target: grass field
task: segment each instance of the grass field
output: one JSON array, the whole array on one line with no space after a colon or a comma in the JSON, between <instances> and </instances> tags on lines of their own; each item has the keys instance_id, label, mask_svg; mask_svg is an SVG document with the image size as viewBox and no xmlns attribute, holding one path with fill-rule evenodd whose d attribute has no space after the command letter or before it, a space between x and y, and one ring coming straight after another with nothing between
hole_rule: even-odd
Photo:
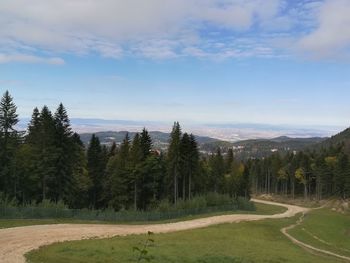
<instances>
[{"instance_id":1,"label":"grass field","mask_svg":"<svg viewBox=\"0 0 350 263\"><path fill-rule=\"evenodd\" d=\"M285 212L286 208L278 206L255 203L256 209L255 211L239 211L241 210L230 212L221 212L191 216L187 216L187 217L170 220L162 221L140 222L117 222L117 224L152 224L159 223L174 222L206 217L218 215L233 214L260 214L264 215L275 214ZM36 220L28 219L0 219L0 228L6 228L22 226L33 225L52 224L71 223L75 223L79 224L83 223L100 224L113 224L116 222L100 221L89 221L77 220L55 219L34 219Z\"/></svg>"},{"instance_id":2,"label":"grass field","mask_svg":"<svg viewBox=\"0 0 350 263\"><path fill-rule=\"evenodd\" d=\"M149 248L150 255L154 256L153 263L162 263L166 262L179 263L236 263L263 262L267 263L290 262L312 263L341 262L326 256L320 256L314 255L295 245L288 240L280 231L282 227L293 224L300 215L293 218L274 220L267 220L252 222L244 222L236 224L225 224L201 229L165 234L154 235L155 245ZM109 239L95 240L96 239L54 244L29 253L26 258L32 263L46 262L47 263L64 263L68 262L72 263L123 262L136 262L137 255L131 250L135 246L140 246L140 243L147 238L145 235L135 236L117 237Z\"/></svg>"},{"instance_id":3,"label":"grass field","mask_svg":"<svg viewBox=\"0 0 350 263\"><path fill-rule=\"evenodd\" d=\"M321 209L317 210L314 210L307 214L302 224L287 232L294 237L303 242L311 245L315 247L323 249L339 254L350 257L350 214L342 214L332 211L329 209Z\"/></svg>"}]
</instances>

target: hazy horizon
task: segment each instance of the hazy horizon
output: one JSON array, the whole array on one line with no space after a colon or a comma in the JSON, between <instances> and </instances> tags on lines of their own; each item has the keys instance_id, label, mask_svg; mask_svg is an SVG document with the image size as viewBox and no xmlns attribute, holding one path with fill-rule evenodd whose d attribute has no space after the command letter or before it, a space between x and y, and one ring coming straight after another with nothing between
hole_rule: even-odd
<instances>
[{"instance_id":1,"label":"hazy horizon","mask_svg":"<svg viewBox=\"0 0 350 263\"><path fill-rule=\"evenodd\" d=\"M348 127L325 125L327 126L307 125L284 125L282 124L276 125L257 123L201 123L181 122L184 132L190 132L202 136L207 136L218 139L230 141L236 141L250 139L268 139L283 136L299 138L322 137L329 137L338 133ZM170 132L174 122L131 120L112 120L93 118L72 118L71 122L73 130L79 133L91 133L111 131L127 131L132 132L141 131L143 127L147 128L150 131ZM18 128L22 130L26 129L28 123L31 118L21 118Z\"/></svg>"}]
</instances>

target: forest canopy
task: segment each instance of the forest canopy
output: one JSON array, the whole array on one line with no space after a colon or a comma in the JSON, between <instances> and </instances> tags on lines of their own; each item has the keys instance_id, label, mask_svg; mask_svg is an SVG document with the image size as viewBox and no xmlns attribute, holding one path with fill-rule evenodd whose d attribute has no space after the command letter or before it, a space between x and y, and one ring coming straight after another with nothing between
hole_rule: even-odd
<instances>
[{"instance_id":1,"label":"forest canopy","mask_svg":"<svg viewBox=\"0 0 350 263\"><path fill-rule=\"evenodd\" d=\"M53 113L47 106L34 110L26 131L15 130L19 120L16 104L7 90L0 100L0 199L14 200L18 204L38 203L48 200L54 202L63 202L71 208L85 208L98 209L113 208L117 210L128 209L145 210L158 206L164 201L171 202L176 206L178 202L214 193L228 196L234 200L240 197L249 199L251 194L276 193L292 197L298 195L307 198L313 197L320 199L336 195L343 198L350 197L350 166L348 154L343 144L332 145L325 148L288 153L284 155L274 154L269 157L259 159L237 160L231 148L224 155L219 147L213 154L200 154L195 136L182 131L180 124L176 121L172 128L168 148L165 152L154 149L152 140L146 127L130 139L128 133L121 144L102 145L98 137L93 134L87 147L81 142L79 135L72 130L67 111L62 102Z\"/></svg>"}]
</instances>

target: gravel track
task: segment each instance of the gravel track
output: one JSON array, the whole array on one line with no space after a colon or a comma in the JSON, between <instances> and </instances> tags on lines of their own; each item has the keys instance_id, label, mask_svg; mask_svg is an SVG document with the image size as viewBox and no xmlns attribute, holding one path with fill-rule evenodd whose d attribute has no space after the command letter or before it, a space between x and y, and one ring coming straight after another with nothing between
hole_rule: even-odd
<instances>
[{"instance_id":1,"label":"gravel track","mask_svg":"<svg viewBox=\"0 0 350 263\"><path fill-rule=\"evenodd\" d=\"M164 233L201 228L213 225L228 223L235 223L245 221L253 221L265 219L275 219L291 217L299 213L305 213L311 209L298 206L253 199L253 201L259 203L283 206L288 209L283 213L272 215L261 215L243 214L223 215L171 223L143 225L129 225L69 224L38 225L0 229L0 263L25 263L25 253L38 248L42 246L51 244L57 242L86 239L91 238L104 238L116 236L123 236L133 234L142 234L150 231L156 233ZM285 231L285 235L289 234Z\"/></svg>"}]
</instances>

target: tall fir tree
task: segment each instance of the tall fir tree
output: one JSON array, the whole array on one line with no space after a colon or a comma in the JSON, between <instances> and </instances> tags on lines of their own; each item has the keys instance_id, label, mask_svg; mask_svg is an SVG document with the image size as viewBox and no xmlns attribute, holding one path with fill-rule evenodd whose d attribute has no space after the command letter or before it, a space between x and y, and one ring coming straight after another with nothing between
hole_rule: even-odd
<instances>
[{"instance_id":1,"label":"tall fir tree","mask_svg":"<svg viewBox=\"0 0 350 263\"><path fill-rule=\"evenodd\" d=\"M17 195L17 191L18 177L16 171L16 160L15 156L18 143L19 139L15 126L18 122L17 108L15 104L11 95L6 91L1 99L0 104L0 192L4 192L4 193L12 198Z\"/></svg>"},{"instance_id":2,"label":"tall fir tree","mask_svg":"<svg viewBox=\"0 0 350 263\"><path fill-rule=\"evenodd\" d=\"M193 181L194 178L193 177L198 174L199 164L199 151L197 142L194 135L192 134L190 134L190 145L189 164L189 169L188 182L188 199L191 199L192 195Z\"/></svg>"},{"instance_id":3,"label":"tall fir tree","mask_svg":"<svg viewBox=\"0 0 350 263\"><path fill-rule=\"evenodd\" d=\"M108 177L110 195L109 200L109 205L118 210L123 209L129 207L132 199L132 195L130 193L130 189L133 185L133 179L131 175L130 148L130 139L128 133L127 133L124 138L119 150L118 154L110 159L108 165L107 171Z\"/></svg>"},{"instance_id":4,"label":"tall fir tree","mask_svg":"<svg viewBox=\"0 0 350 263\"><path fill-rule=\"evenodd\" d=\"M55 143L57 152L56 167L56 171L53 189L55 193L55 199L68 201L67 197L73 182L73 172L75 160L76 155L74 151L78 149L74 146L74 142L72 138L73 133L71 129L70 122L67 112L65 108L61 102L54 115L55 126L56 130L55 139Z\"/></svg>"},{"instance_id":5,"label":"tall fir tree","mask_svg":"<svg viewBox=\"0 0 350 263\"><path fill-rule=\"evenodd\" d=\"M53 200L57 202L54 190L57 156L57 149L55 143L56 130L55 123L54 119L51 112L46 105L44 106L41 111L39 119L39 134L37 138L33 145L37 152L36 157L36 162L38 174L41 179L42 191L42 200L48 199Z\"/></svg>"},{"instance_id":6,"label":"tall fir tree","mask_svg":"<svg viewBox=\"0 0 350 263\"><path fill-rule=\"evenodd\" d=\"M144 151L141 144L140 134L136 133L133 139L130 151L131 171L131 175L132 179L131 182L133 185L133 202L134 210L138 210L138 197L140 189L140 179L141 175L140 173L141 167L140 169L141 164L144 159Z\"/></svg>"},{"instance_id":7,"label":"tall fir tree","mask_svg":"<svg viewBox=\"0 0 350 263\"><path fill-rule=\"evenodd\" d=\"M103 156L102 147L99 138L94 134L93 134L89 143L87 151L87 169L89 177L91 182L91 186L89 190L89 202L92 208L96 209L104 207L102 202L103 196L104 184L103 184L105 177L105 160L103 160Z\"/></svg>"},{"instance_id":8,"label":"tall fir tree","mask_svg":"<svg viewBox=\"0 0 350 263\"><path fill-rule=\"evenodd\" d=\"M144 160L150 155L152 147L152 141L151 137L148 132L144 127L140 135L140 143L143 155L143 160Z\"/></svg>"},{"instance_id":9,"label":"tall fir tree","mask_svg":"<svg viewBox=\"0 0 350 263\"><path fill-rule=\"evenodd\" d=\"M181 128L179 123L175 122L172 129L170 136L168 151L167 160L167 167L168 175L170 180L168 181L172 181L173 191L173 198L175 206L177 203L179 190L178 192L178 180L180 168L181 160L181 154L180 150L181 140Z\"/></svg>"},{"instance_id":10,"label":"tall fir tree","mask_svg":"<svg viewBox=\"0 0 350 263\"><path fill-rule=\"evenodd\" d=\"M190 160L191 152L191 142L190 137L188 133L184 133L181 139L180 148L180 176L179 180L180 180L182 184L182 188L181 195L183 200L187 198L186 193L186 187L189 180L190 173L191 169L191 158Z\"/></svg>"}]
</instances>

